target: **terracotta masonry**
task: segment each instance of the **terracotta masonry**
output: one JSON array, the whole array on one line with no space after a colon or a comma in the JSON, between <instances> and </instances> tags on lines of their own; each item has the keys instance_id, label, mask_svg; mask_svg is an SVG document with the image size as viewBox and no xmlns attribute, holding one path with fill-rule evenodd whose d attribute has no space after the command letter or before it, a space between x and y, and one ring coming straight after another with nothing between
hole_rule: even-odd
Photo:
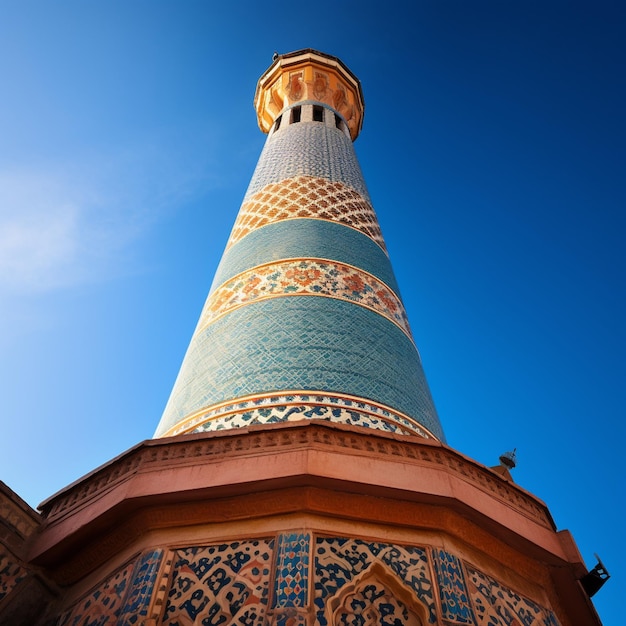
<instances>
[{"instance_id":1,"label":"terracotta masonry","mask_svg":"<svg viewBox=\"0 0 626 626\"><path fill-rule=\"evenodd\" d=\"M141 443L47 499L36 512L0 483L0 624L39 626L264 626L598 626L587 583L589 575L570 533L556 528L546 504L511 481L512 462L490 469L447 446L376 216L352 145L363 125L364 105L360 82L338 58L308 49L277 56L259 81L254 100L260 128L268 137L154 438Z\"/></svg>"},{"instance_id":2,"label":"terracotta masonry","mask_svg":"<svg viewBox=\"0 0 626 626\"><path fill-rule=\"evenodd\" d=\"M542 502L495 473L436 441L381 432L373 434L359 427L310 421L220 431L144 442L41 505L48 527L31 546L30 563L47 570L60 585L78 590L73 598L77 602L86 588L95 587L88 606L95 606L93 596L107 597L102 588L120 587L114 580L131 574L131 564L149 556L161 566L161 585L170 589L169 613L175 614L172 602L180 600L176 612L194 592L211 603L210 585L201 577L189 585L190 593L177 596L172 566L182 545L199 561L220 546L231 546L235 559L246 540L284 541L295 534L308 536L306 559L320 570L323 562L315 559L314 544L329 541L358 542L353 550L369 552L373 576L388 594L393 568L371 552L373 544L422 552L429 591L406 605L413 613L452 611L445 603L448 566L435 576L438 559L452 560L464 583L467 606L471 607L470 571L476 580L492 580L503 589L513 589L544 611L559 605L559 593L586 571L568 532L556 532L548 510ZM271 623L273 597L286 591L284 583L272 586L268 572L260 601L255 595L260 623ZM145 592L144 616L161 616L168 598ZM302 617L302 623L317 623L315 602L286 607ZM273 548L265 560L277 582L279 559ZM76 608L87 600L72 604L71 614L85 616ZM407 581L395 579L401 595ZM312 580L301 580L300 587L311 589Z\"/></svg>"}]
</instances>

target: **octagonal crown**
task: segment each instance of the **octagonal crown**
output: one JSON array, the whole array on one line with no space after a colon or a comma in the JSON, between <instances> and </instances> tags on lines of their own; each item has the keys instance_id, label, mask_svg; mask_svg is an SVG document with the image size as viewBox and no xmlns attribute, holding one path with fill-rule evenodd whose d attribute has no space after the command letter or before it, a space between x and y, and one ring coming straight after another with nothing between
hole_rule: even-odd
<instances>
[{"instance_id":1,"label":"octagonal crown","mask_svg":"<svg viewBox=\"0 0 626 626\"><path fill-rule=\"evenodd\" d=\"M254 102L257 113L259 126L264 133L269 132L275 120L284 109L303 101L311 101L323 103L331 107L343 117L348 126L352 140L356 139L361 129L364 115L364 103L360 82L338 58L312 49L305 49L281 55L275 54L273 63L261 77L257 85Z\"/></svg>"}]
</instances>

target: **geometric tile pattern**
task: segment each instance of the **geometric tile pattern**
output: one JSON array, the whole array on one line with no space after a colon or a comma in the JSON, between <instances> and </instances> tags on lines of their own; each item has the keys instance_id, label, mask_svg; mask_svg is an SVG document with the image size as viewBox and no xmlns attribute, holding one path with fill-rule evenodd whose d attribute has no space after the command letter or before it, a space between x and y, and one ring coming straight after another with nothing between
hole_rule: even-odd
<instances>
[{"instance_id":1,"label":"geometric tile pattern","mask_svg":"<svg viewBox=\"0 0 626 626\"><path fill-rule=\"evenodd\" d=\"M375 276L393 290L396 294L400 293L389 258L381 248L372 240L358 231L336 222L303 218L272 223L254 231L225 252L217 270L212 286L212 290L233 277L251 268L281 259L304 258L328 259L356 267Z\"/></svg>"},{"instance_id":2,"label":"geometric tile pattern","mask_svg":"<svg viewBox=\"0 0 626 626\"><path fill-rule=\"evenodd\" d=\"M27 577L27 572L7 554L3 553L0 556L0 601L13 590L21 580Z\"/></svg>"},{"instance_id":3,"label":"geometric tile pattern","mask_svg":"<svg viewBox=\"0 0 626 626\"><path fill-rule=\"evenodd\" d=\"M559 622L552 611L539 605L531 600L514 592L480 571L467 565L469 577L469 589L476 612L478 626L559 626Z\"/></svg>"},{"instance_id":4,"label":"geometric tile pattern","mask_svg":"<svg viewBox=\"0 0 626 626\"><path fill-rule=\"evenodd\" d=\"M112 626L117 624L122 608L133 570L132 561L109 577L93 591L77 603L68 611L61 615L56 626Z\"/></svg>"},{"instance_id":5,"label":"geometric tile pattern","mask_svg":"<svg viewBox=\"0 0 626 626\"><path fill-rule=\"evenodd\" d=\"M234 626L306 626L312 616L316 626L423 626L442 623L452 626L561 626L551 610L513 591L459 558L439 548L426 549L408 545L388 544L356 538L312 536L309 531L281 533L276 539L261 539L176 549L165 576L157 584L157 575L163 556L163 549L150 550L118 570L59 617L56 626L105 626L142 624L159 586L161 599L152 607L150 615L162 625L173 626L215 625ZM432 559L435 582L430 578L429 553ZM440 599L440 610L435 601L435 595ZM309 600L309 588L313 589L313 597Z\"/></svg>"},{"instance_id":6,"label":"geometric tile pattern","mask_svg":"<svg viewBox=\"0 0 626 626\"><path fill-rule=\"evenodd\" d=\"M308 603L309 555L310 535L306 533L293 533L291 534L281 534L278 539L275 575L274 595L272 604L273 608L297 607L306 607Z\"/></svg>"},{"instance_id":7,"label":"geometric tile pattern","mask_svg":"<svg viewBox=\"0 0 626 626\"><path fill-rule=\"evenodd\" d=\"M320 219L338 222L355 229L367 235L384 249L384 243L377 218L371 205L357 192L340 182L333 182L323 178L308 176L298 176L268 185L250 197L242 205L229 239L227 249L253 230L270 223L289 219L306 218Z\"/></svg>"},{"instance_id":8,"label":"geometric tile pattern","mask_svg":"<svg viewBox=\"0 0 626 626\"><path fill-rule=\"evenodd\" d=\"M434 549L432 553L438 583L442 614L443 618L455 624L476 624L468 595L461 563L457 557L439 549Z\"/></svg>"},{"instance_id":9,"label":"geometric tile pattern","mask_svg":"<svg viewBox=\"0 0 626 626\"><path fill-rule=\"evenodd\" d=\"M233 310L193 336L156 435L161 436L182 420L222 403L235 402L238 398L283 393L308 393L346 395L392 408L416 421L441 441L443 435L416 348L409 338L395 325L368 309L341 300L318 297L283 297L264 300Z\"/></svg>"},{"instance_id":10,"label":"geometric tile pattern","mask_svg":"<svg viewBox=\"0 0 626 626\"><path fill-rule=\"evenodd\" d=\"M263 299L285 296L324 296L348 301L373 310L401 328L407 336L411 336L407 317L402 303L392 290L372 275L368 274L357 268L335 262L315 259L291 259L255 267L229 280L213 292L207 301L198 326L198 332L216 319L241 306Z\"/></svg>"},{"instance_id":11,"label":"geometric tile pattern","mask_svg":"<svg viewBox=\"0 0 626 626\"><path fill-rule=\"evenodd\" d=\"M231 625L261 626L266 623L265 617L267 609L270 575L274 541L261 539L202 547L194 547L177 550L172 570L171 586L167 596L161 623L169 626L226 624Z\"/></svg>"},{"instance_id":12,"label":"geometric tile pattern","mask_svg":"<svg viewBox=\"0 0 626 626\"><path fill-rule=\"evenodd\" d=\"M313 419L360 426L401 434L417 434L425 438L432 438L431 434L413 420L392 409L353 398L329 394L321 395L314 392L271 395L243 399L202 410L179 422L161 436L172 436L184 433L195 433L222 430L228 428L245 427L257 424L262 424Z\"/></svg>"},{"instance_id":13,"label":"geometric tile pattern","mask_svg":"<svg viewBox=\"0 0 626 626\"><path fill-rule=\"evenodd\" d=\"M146 618L152 595L155 585L156 578L163 554L163 550L157 549L145 553L136 563L131 579L131 583L122 609L120 615L119 622L125 625L140 624L140 620Z\"/></svg>"},{"instance_id":14,"label":"geometric tile pattern","mask_svg":"<svg viewBox=\"0 0 626 626\"><path fill-rule=\"evenodd\" d=\"M429 623L437 623L435 603L426 550L412 546L392 545L347 538L326 538L319 537L316 542L315 557L315 590L314 601L316 612L316 624L320 626L332 626L327 622L326 605L336 597L340 597L342 587L351 583L369 570L373 571L375 566L388 573L388 577L396 581L396 586L407 590L426 610L429 617ZM349 595L344 601L343 607L363 602L364 597L372 597L377 611L380 616L381 605L389 605L390 593L376 585L371 588L360 588L356 585L353 595ZM352 624L388 624L395 625L415 623L415 617L406 616L406 622L398 615L403 615L407 607L398 605L389 607L390 615L394 615L393 620L369 621L362 615L355 621L339 621L335 623Z\"/></svg>"},{"instance_id":15,"label":"geometric tile pattern","mask_svg":"<svg viewBox=\"0 0 626 626\"><path fill-rule=\"evenodd\" d=\"M283 130L268 137L247 191L244 201L268 185L298 176L310 176L324 178L333 182L340 182L354 190L364 199L370 203L369 196L351 140L338 130L315 122L303 122L290 125Z\"/></svg>"}]
</instances>

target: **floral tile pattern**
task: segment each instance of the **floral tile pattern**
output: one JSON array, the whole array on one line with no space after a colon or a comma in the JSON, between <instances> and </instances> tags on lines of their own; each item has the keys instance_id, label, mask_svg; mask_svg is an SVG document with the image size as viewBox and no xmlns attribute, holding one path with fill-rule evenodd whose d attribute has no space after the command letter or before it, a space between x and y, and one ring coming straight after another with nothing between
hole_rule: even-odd
<instances>
[{"instance_id":1,"label":"floral tile pattern","mask_svg":"<svg viewBox=\"0 0 626 626\"><path fill-rule=\"evenodd\" d=\"M400 327L407 336L411 337L407 316L401 301L390 288L373 276L357 268L335 262L315 259L290 259L253 268L231 279L212 293L206 304L200 320L197 332L201 332L207 325L236 308L259 300L277 297L309 295L330 297L355 303L378 313Z\"/></svg>"}]
</instances>

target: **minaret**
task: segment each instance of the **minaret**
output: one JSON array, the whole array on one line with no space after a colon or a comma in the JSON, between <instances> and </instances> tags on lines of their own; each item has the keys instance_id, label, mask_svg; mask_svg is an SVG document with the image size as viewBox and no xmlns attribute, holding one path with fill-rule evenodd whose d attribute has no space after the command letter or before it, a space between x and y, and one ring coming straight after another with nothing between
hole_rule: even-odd
<instances>
[{"instance_id":1,"label":"minaret","mask_svg":"<svg viewBox=\"0 0 626 626\"><path fill-rule=\"evenodd\" d=\"M320 419L442 440L443 435L378 223L353 147L363 122L364 105L360 82L339 59L309 49L278 56L259 81L254 99L260 129L269 135L238 215L177 380L155 436L159 437L284 421Z\"/></svg>"},{"instance_id":2,"label":"minaret","mask_svg":"<svg viewBox=\"0 0 626 626\"><path fill-rule=\"evenodd\" d=\"M0 483L0 621L0 625L59 626L90 624L153 626L346 626L601 626L590 598L609 576L602 563L588 571L569 532L557 530L546 504L514 483L515 451L501 455L501 467L487 467L446 446L379 228L352 146L362 126L364 107L359 81L338 59L309 49L278 56L259 82L254 99L260 126L268 136L155 438L138 444L41 503L39 515Z\"/></svg>"}]
</instances>

